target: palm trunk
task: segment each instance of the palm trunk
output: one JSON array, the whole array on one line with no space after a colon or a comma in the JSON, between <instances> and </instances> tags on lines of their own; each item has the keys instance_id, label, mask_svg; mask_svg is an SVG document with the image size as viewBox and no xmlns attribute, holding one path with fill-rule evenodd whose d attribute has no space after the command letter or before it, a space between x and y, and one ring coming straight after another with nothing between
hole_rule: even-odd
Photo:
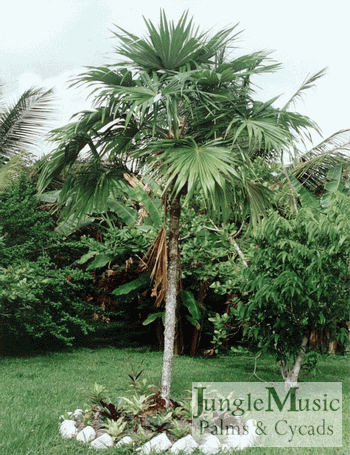
<instances>
[{"instance_id":1,"label":"palm trunk","mask_svg":"<svg viewBox=\"0 0 350 455\"><path fill-rule=\"evenodd\" d=\"M179 231L180 211L180 197L173 199L170 205L169 235L168 256L167 288L165 298L165 318L164 341L164 350L161 389L161 396L165 401L166 409L169 405L173 362L174 348L176 317L176 312L178 289L180 269Z\"/></svg>"}]
</instances>

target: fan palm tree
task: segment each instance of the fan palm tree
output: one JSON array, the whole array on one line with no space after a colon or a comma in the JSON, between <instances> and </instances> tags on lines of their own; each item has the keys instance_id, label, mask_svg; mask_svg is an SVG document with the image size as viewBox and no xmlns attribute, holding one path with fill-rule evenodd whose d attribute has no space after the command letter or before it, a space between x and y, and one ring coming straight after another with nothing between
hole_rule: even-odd
<instances>
[{"instance_id":1,"label":"fan palm tree","mask_svg":"<svg viewBox=\"0 0 350 455\"><path fill-rule=\"evenodd\" d=\"M94 110L79 113L73 122L52 132L52 139L58 143L57 148L46 160L39 181L39 190L43 191L52 180L66 167L73 166L82 154L85 165L66 179L60 195L61 202L69 201L64 212L66 217L73 213L78 217L105 208L109 197L123 191L127 183L123 177L129 172L140 176L150 174L162 186L165 208L169 216L167 247L167 278L165 298L165 319L162 394L165 404L169 404L180 266L179 230L182 205L188 203L196 194L201 194L211 217L226 219L235 211L240 210L243 218L249 215L251 220L257 221L266 203L265 186L255 176L250 159L257 154L273 154L290 145L294 131L300 133L316 126L312 121L296 113L281 115L272 105L275 100L263 103L254 100L250 80L252 76L277 70L279 65L270 61L267 54L259 52L234 58L225 57L233 53L236 37L235 30L236 26L222 30L210 38L208 33L200 33L184 12L177 24L167 20L165 13L161 11L159 28L146 20L148 36L143 39L119 28L114 32L119 41L116 52L124 60L111 66L87 69L72 85L87 84L94 88Z\"/></svg>"}]
</instances>

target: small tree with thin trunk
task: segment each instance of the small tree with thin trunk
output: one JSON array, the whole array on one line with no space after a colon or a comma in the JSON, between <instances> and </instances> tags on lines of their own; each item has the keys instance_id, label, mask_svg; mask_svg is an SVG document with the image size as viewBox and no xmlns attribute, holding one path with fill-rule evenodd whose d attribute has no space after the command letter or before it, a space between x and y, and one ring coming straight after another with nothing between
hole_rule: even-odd
<instances>
[{"instance_id":1,"label":"small tree with thin trunk","mask_svg":"<svg viewBox=\"0 0 350 455\"><path fill-rule=\"evenodd\" d=\"M239 303L236 314L245 323L245 334L255 340L261 350L273 353L280 367L282 376L288 387L297 381L308 346L310 334L316 330L327 331L332 338L348 343L348 334L346 329L339 326L335 322L348 320L349 285L350 271L349 266L350 230L350 197L340 193L333 193L332 203L324 214L304 208L287 220L275 212L263 220L254 237L255 246L252 250L250 267L245 269L243 288L248 299Z\"/></svg>"}]
</instances>

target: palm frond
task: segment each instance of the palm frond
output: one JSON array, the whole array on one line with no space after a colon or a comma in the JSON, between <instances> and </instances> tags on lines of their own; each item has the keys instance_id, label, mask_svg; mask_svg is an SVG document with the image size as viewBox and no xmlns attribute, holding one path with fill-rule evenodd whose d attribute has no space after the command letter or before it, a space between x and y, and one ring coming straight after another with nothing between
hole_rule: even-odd
<instances>
[{"instance_id":1,"label":"palm frond","mask_svg":"<svg viewBox=\"0 0 350 455\"><path fill-rule=\"evenodd\" d=\"M281 68L281 64L270 59L270 53L265 51L259 51L253 53L244 55L236 58L228 63L224 63L224 67L225 66L229 65L235 73L245 77L245 78L254 75L266 73L271 73L276 71ZM267 64L270 60L272 63Z\"/></svg>"},{"instance_id":2,"label":"palm frond","mask_svg":"<svg viewBox=\"0 0 350 455\"><path fill-rule=\"evenodd\" d=\"M242 135L248 138L248 142L250 150L258 150L263 149L267 151L279 150L290 145L291 137L290 133L285 129L276 124L272 119L266 118L246 118L238 116L232 120L227 128L226 133L227 137L232 137L233 143L234 145Z\"/></svg>"},{"instance_id":3,"label":"palm frond","mask_svg":"<svg viewBox=\"0 0 350 455\"><path fill-rule=\"evenodd\" d=\"M332 135L313 148L307 153L314 154L327 152L338 153L344 154L344 156L350 156L350 129L345 129L337 132Z\"/></svg>"},{"instance_id":4,"label":"palm frond","mask_svg":"<svg viewBox=\"0 0 350 455\"><path fill-rule=\"evenodd\" d=\"M227 198L227 185L239 176L235 169L235 165L239 165L235 157L228 148L220 147L218 143L213 142L202 145L196 144L193 139L183 139L179 140L169 140L157 141L148 149L153 151L153 155L149 159L150 162L154 162L153 174L161 176L161 179L164 185L164 191L170 191L172 196L176 196L183 192L186 194L184 204L188 203L197 193L202 193L209 210L219 216L228 213L230 204Z\"/></svg>"},{"instance_id":5,"label":"palm frond","mask_svg":"<svg viewBox=\"0 0 350 455\"><path fill-rule=\"evenodd\" d=\"M27 150L37 145L38 136L44 132L48 126L48 120L53 113L52 103L54 99L52 90L43 91L42 89L31 88L23 93L20 97L17 102L2 109L0 113L0 153L9 157Z\"/></svg>"},{"instance_id":6,"label":"palm frond","mask_svg":"<svg viewBox=\"0 0 350 455\"><path fill-rule=\"evenodd\" d=\"M286 111L291 105L295 105L297 101L302 99L305 91L315 86L315 82L326 74L326 72L327 68L323 68L323 69L312 75L307 77L304 81L300 87L287 102L282 109L282 111Z\"/></svg>"},{"instance_id":7,"label":"palm frond","mask_svg":"<svg viewBox=\"0 0 350 455\"><path fill-rule=\"evenodd\" d=\"M97 89L104 87L112 88L118 86L130 87L134 85L133 77L132 72L124 68L118 69L114 67L107 66L105 67L87 67L88 71L82 73L77 76L73 77L70 81L70 87L75 87L84 85L91 86L97 86ZM90 95L91 95L96 91L92 91Z\"/></svg>"},{"instance_id":8,"label":"palm frond","mask_svg":"<svg viewBox=\"0 0 350 455\"><path fill-rule=\"evenodd\" d=\"M297 161L289 166L289 168L292 174L311 191L315 191L326 181L328 171L337 164L350 163L350 129L342 130L334 134L307 152L297 157Z\"/></svg>"},{"instance_id":9,"label":"palm frond","mask_svg":"<svg viewBox=\"0 0 350 455\"><path fill-rule=\"evenodd\" d=\"M138 68L153 70L176 70L188 64L200 64L210 62L217 52L235 38L230 36L236 26L222 30L209 39L207 37L207 33L201 33L193 26L193 19L187 20L188 12L183 13L176 26L173 21L168 21L164 11L161 11L159 28L155 27L151 21L145 19L149 35L147 38L140 38L118 27L123 34L118 33L114 33L121 43L116 49L119 55L126 57ZM123 65L129 63L123 61Z\"/></svg>"},{"instance_id":10,"label":"palm frond","mask_svg":"<svg viewBox=\"0 0 350 455\"><path fill-rule=\"evenodd\" d=\"M317 123L312 120L308 117L304 115L300 114L296 112L285 111L277 111L278 119L278 123L290 132L294 138L295 142L301 141L305 146L305 138L312 142L310 134L310 130L314 130L321 136L321 131Z\"/></svg>"},{"instance_id":11,"label":"palm frond","mask_svg":"<svg viewBox=\"0 0 350 455\"><path fill-rule=\"evenodd\" d=\"M266 212L266 209L271 205L271 201L270 203L272 192L266 186L259 182L252 180L248 180L246 184L243 188L243 197L241 197L242 210L243 220L247 216L249 216L252 223L253 229L257 224L261 218Z\"/></svg>"},{"instance_id":12,"label":"palm frond","mask_svg":"<svg viewBox=\"0 0 350 455\"><path fill-rule=\"evenodd\" d=\"M292 190L297 194L300 201L303 206L306 206L315 209L319 209L320 205L318 200L313 193L307 190L305 186L300 183L293 174L289 173L287 173L290 183L291 181Z\"/></svg>"},{"instance_id":13,"label":"palm frond","mask_svg":"<svg viewBox=\"0 0 350 455\"><path fill-rule=\"evenodd\" d=\"M87 144L86 136L82 134L78 134L67 143L60 144L58 148L45 157L40 164L41 170L38 180L37 188L39 193L43 192L52 181L57 178L62 171L68 166L72 166L77 160L79 154Z\"/></svg>"},{"instance_id":14,"label":"palm frond","mask_svg":"<svg viewBox=\"0 0 350 455\"><path fill-rule=\"evenodd\" d=\"M76 220L84 219L87 216L96 213L102 213L108 211L109 207L109 198L123 192L123 189L127 187L127 184L123 177L126 169L121 165L111 165L101 162L88 162L80 164L79 169L69 174L65 181L59 196L59 203L63 209L61 214L63 218L67 218L73 215Z\"/></svg>"}]
</instances>

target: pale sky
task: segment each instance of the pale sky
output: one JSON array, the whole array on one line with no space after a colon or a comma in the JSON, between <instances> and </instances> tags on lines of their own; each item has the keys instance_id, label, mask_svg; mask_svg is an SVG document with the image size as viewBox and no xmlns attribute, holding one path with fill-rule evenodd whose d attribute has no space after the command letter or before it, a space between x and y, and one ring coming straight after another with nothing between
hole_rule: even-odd
<instances>
[{"instance_id":1,"label":"pale sky","mask_svg":"<svg viewBox=\"0 0 350 455\"><path fill-rule=\"evenodd\" d=\"M61 126L69 121L71 115L90 106L86 101L87 92L80 89L67 89L67 83L70 77L83 71L85 66L99 66L112 63L116 58L113 47L118 43L111 32L118 26L138 35L143 35L147 32L143 16L158 25L160 8L164 9L168 18L177 21L184 10L189 10L189 15L202 30L210 30L214 33L227 26L239 24L236 30L242 31L237 43L239 54L262 50L274 51L272 57L284 66L276 73L259 78L256 82L262 90L255 98L266 100L278 95L282 95L275 105L281 108L298 88L307 76L327 67L327 73L296 107L295 110L310 117L319 125L325 138L342 129L350 128L349 104L350 96L349 82L350 66L349 50L350 40L349 20L350 14L350 0L252 0L243 2L232 0L158 0L149 2L137 0L127 1L113 0L12 0L2 6L0 20L0 40L1 60L0 81L4 84L6 101L10 101L32 85L55 89L57 98L57 113L51 127ZM315 145L323 139L314 135ZM42 146L41 154L48 149Z\"/></svg>"}]
</instances>

